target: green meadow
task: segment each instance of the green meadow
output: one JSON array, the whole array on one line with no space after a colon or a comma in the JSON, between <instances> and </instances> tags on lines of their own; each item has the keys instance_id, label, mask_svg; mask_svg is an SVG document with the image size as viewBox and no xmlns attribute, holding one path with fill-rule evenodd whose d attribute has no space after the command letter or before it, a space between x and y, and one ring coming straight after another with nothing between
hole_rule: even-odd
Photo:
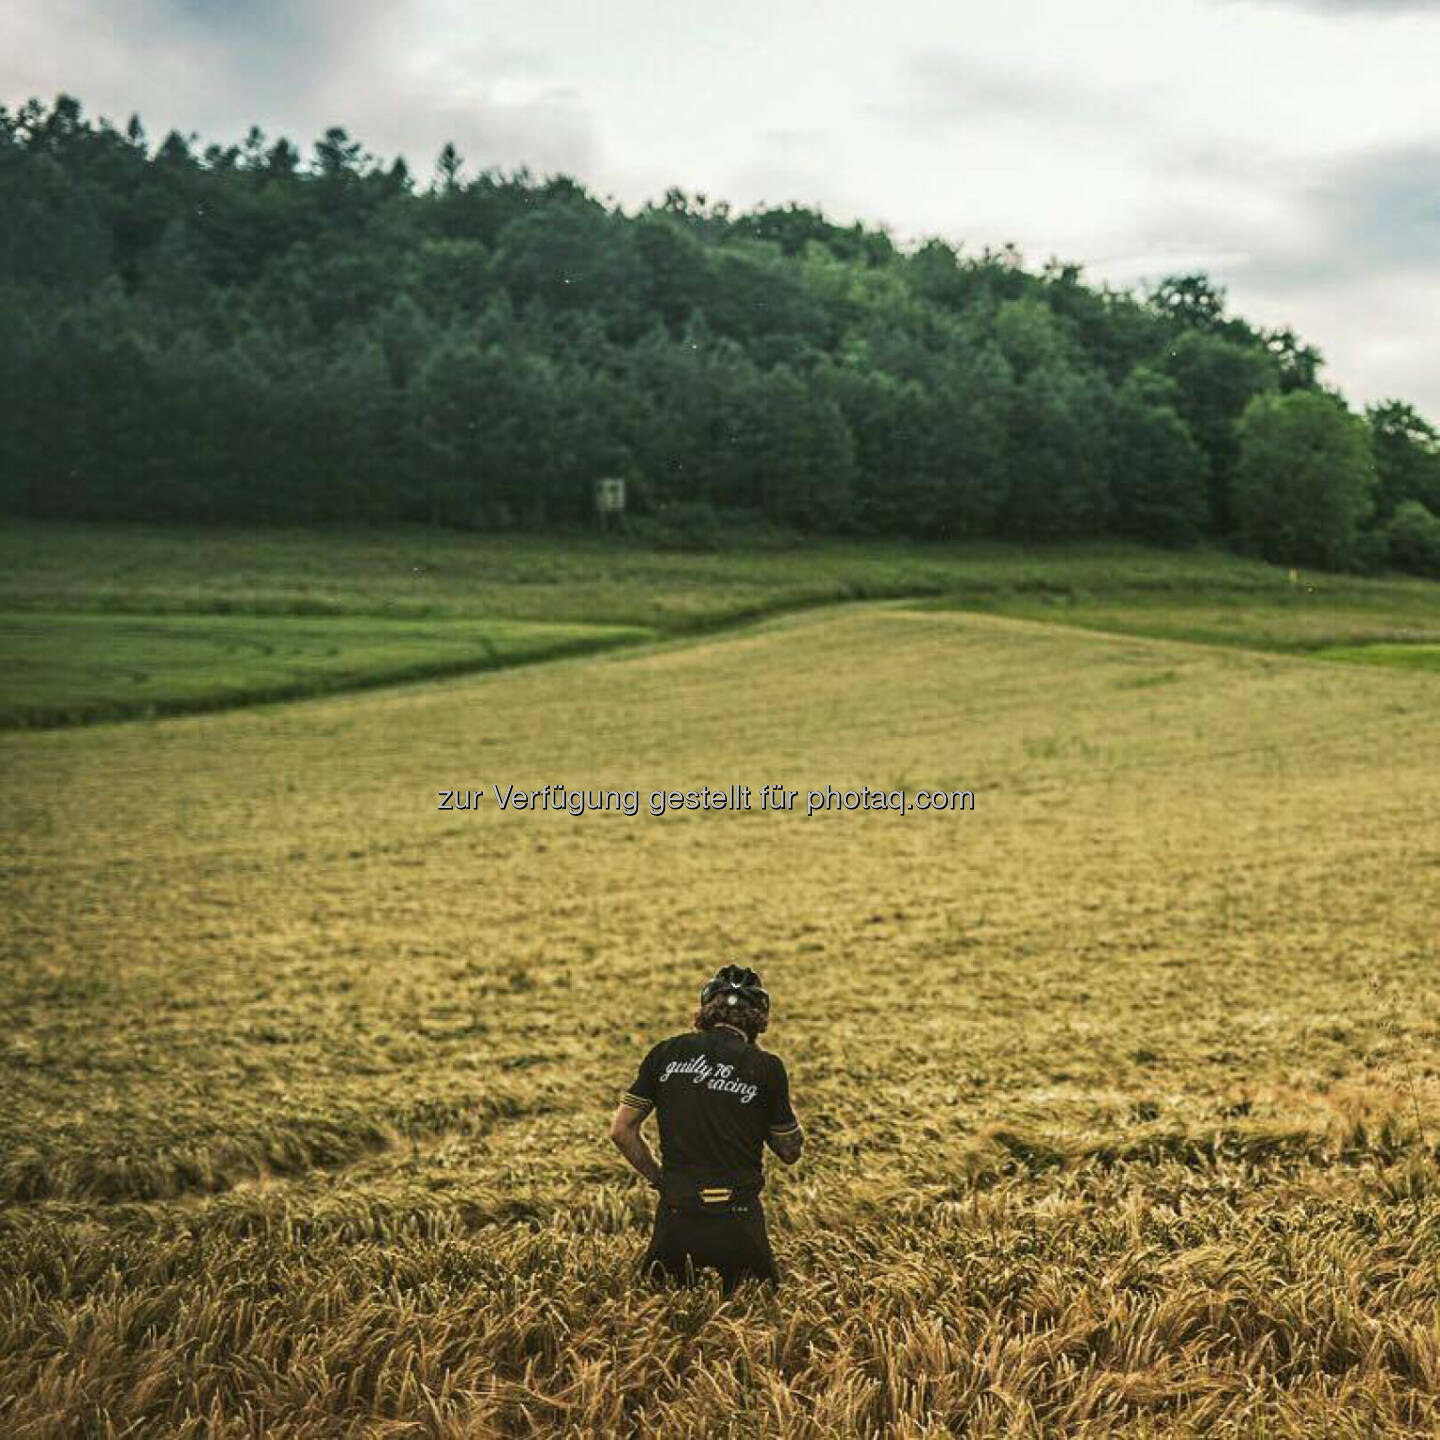
<instances>
[{"instance_id":1,"label":"green meadow","mask_svg":"<svg viewBox=\"0 0 1440 1440\"><path fill-rule=\"evenodd\" d=\"M512 665L637 641L650 633L634 627L471 619L399 620L342 614L324 618L277 615L18 611L0 615L0 651L7 672L0 722L15 725L60 724L219 708Z\"/></svg>"},{"instance_id":2,"label":"green meadow","mask_svg":"<svg viewBox=\"0 0 1440 1440\"><path fill-rule=\"evenodd\" d=\"M683 639L790 611L864 599L893 599L1127 634L1381 664L1432 667L1440 631L1440 588L1423 580L1300 574L1209 549L1170 554L1119 544L1029 548L987 543L952 547L831 541L782 549L691 554L652 549L614 537L483 536L431 531L186 530L12 523L0 529L0 727L44 726L211 709L488 669L621 645Z\"/></svg>"}]
</instances>

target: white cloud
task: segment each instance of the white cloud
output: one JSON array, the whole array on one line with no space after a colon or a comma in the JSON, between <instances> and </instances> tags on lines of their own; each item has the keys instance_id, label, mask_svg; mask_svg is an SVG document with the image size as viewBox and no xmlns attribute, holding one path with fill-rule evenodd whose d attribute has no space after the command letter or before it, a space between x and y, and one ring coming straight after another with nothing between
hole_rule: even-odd
<instances>
[{"instance_id":1,"label":"white cloud","mask_svg":"<svg viewBox=\"0 0 1440 1440\"><path fill-rule=\"evenodd\" d=\"M1224 3L1247 4L1278 4L1311 11L1323 15L1370 18L1378 16L1434 15L1440 7L1436 0L1224 0Z\"/></svg>"}]
</instances>

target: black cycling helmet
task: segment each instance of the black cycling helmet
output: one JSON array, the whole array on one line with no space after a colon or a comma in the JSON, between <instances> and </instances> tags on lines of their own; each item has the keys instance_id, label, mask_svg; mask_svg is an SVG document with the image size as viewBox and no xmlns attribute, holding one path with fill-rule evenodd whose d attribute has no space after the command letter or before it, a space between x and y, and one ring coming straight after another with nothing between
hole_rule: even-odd
<instances>
[{"instance_id":1,"label":"black cycling helmet","mask_svg":"<svg viewBox=\"0 0 1440 1440\"><path fill-rule=\"evenodd\" d=\"M721 968L712 979L705 984L700 994L700 1002L702 1006L718 996L724 995L728 997L728 1003L737 1003L742 999L748 1001L767 1013L769 1008L769 996L762 986L758 974L750 969L734 965L726 965Z\"/></svg>"}]
</instances>

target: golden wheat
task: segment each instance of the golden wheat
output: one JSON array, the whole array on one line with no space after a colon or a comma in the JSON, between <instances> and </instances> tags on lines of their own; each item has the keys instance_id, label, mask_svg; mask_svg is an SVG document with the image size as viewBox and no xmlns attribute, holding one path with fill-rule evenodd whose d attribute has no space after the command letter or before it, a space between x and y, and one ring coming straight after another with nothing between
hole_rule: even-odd
<instances>
[{"instance_id":1,"label":"golden wheat","mask_svg":"<svg viewBox=\"0 0 1440 1440\"><path fill-rule=\"evenodd\" d=\"M1440 1428L1440 1181L1416 1122L1435 1133L1436 892L1440 727L1434 678L1081 632L992 617L870 606L772 623L741 636L281 709L3 739L0 1170L0 1430L8 1436L942 1435L1402 1435ZM685 1024L695 985L722 956L756 965L777 999L771 1043L786 1056L812 1148L769 1192L783 1289L656 1294L632 1283L650 1208L603 1137L607 1114L648 1042ZM601 815L436 813L438 789L513 783L657 788L729 783L973 789L973 814Z\"/></svg>"}]
</instances>

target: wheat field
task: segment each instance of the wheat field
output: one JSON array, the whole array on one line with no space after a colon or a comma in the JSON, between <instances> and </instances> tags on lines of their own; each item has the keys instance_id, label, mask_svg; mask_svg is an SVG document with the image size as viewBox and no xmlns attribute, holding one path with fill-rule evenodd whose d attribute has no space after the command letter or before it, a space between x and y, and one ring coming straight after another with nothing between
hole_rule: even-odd
<instances>
[{"instance_id":1,"label":"wheat field","mask_svg":"<svg viewBox=\"0 0 1440 1440\"><path fill-rule=\"evenodd\" d=\"M885 603L791 616L740 632L410 688L151 723L0 736L0 1089L0 1432L7 1436L1077 1436L1429 1434L1440 1427L1440 1227L1436 897L1440 890L1440 720L1435 677ZM785 1056L809 1147L799 1167L771 1176L767 1204L784 1286L666 1293L634 1285L651 1205L604 1135L610 1111L649 1043L686 1025L697 986L723 960L754 965L775 997L768 1046ZM627 815L437 810L437 791L498 784L652 789L775 783L801 792L796 812ZM805 791L824 786L972 790L971 812L803 814Z\"/></svg>"}]
</instances>

